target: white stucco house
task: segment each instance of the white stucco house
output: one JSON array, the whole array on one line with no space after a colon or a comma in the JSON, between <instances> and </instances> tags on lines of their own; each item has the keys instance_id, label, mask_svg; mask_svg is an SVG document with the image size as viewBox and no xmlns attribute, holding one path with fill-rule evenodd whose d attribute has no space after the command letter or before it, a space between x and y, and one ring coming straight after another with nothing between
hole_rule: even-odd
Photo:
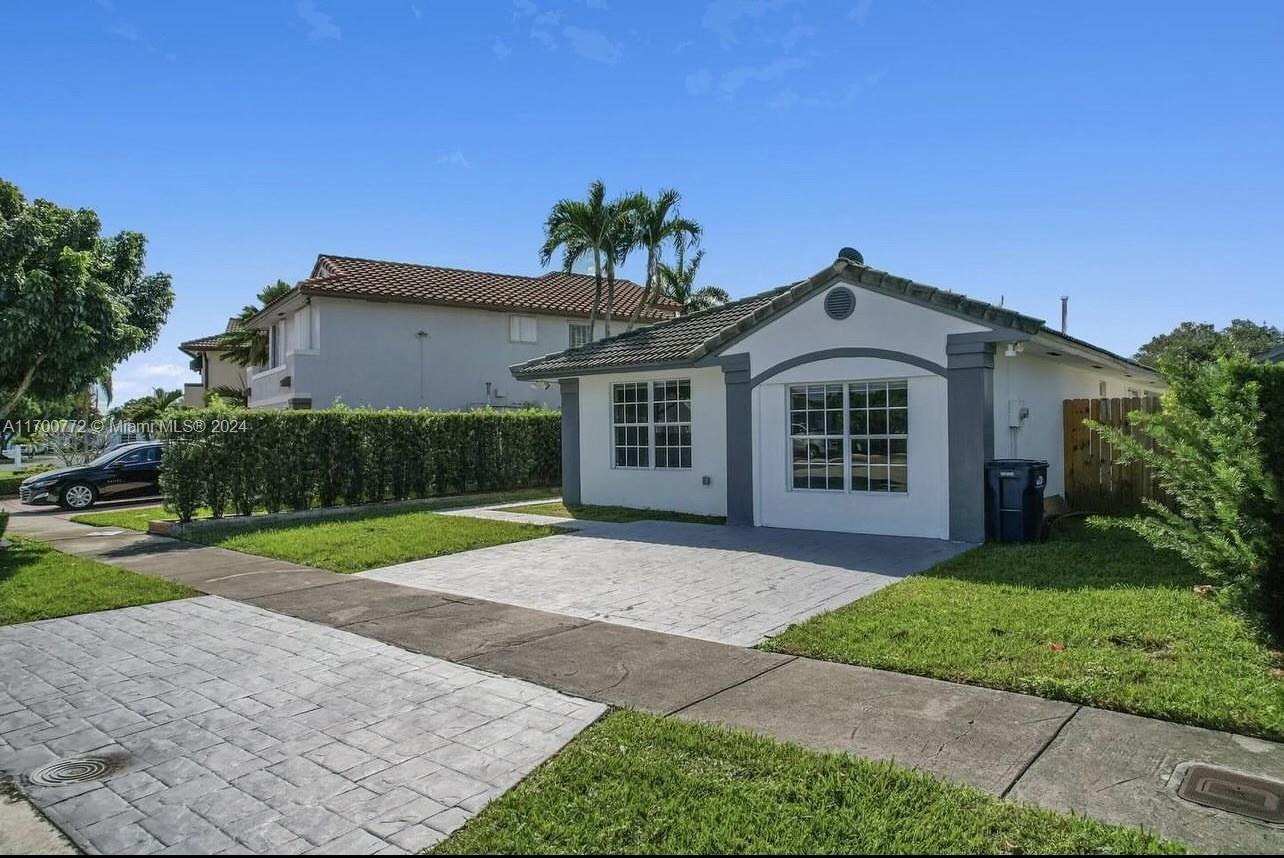
<instances>
[{"instance_id":1,"label":"white stucco house","mask_svg":"<svg viewBox=\"0 0 1284 858\"><path fill-rule=\"evenodd\" d=\"M183 406L191 408L204 407L206 394L221 389L244 391L248 385L248 369L233 361L225 359L226 339L229 334L239 328L240 322L235 318L229 318L223 333L217 334L183 342L179 349L191 359L191 369L200 373L202 381L195 383L185 383L183 391Z\"/></svg>"},{"instance_id":2,"label":"white stucco house","mask_svg":"<svg viewBox=\"0 0 1284 858\"><path fill-rule=\"evenodd\" d=\"M846 247L835 262L809 278L727 305L514 365L511 373L521 381L556 381L562 390L564 498L571 503L614 504L726 516L730 524L844 531L975 541L984 539L984 462L995 457L1033 457L1049 461L1047 495L1062 493L1062 401L1067 398L1143 395L1161 390L1161 379L1141 364L1048 328L1042 320L869 268L857 252Z\"/></svg>"},{"instance_id":3,"label":"white stucco house","mask_svg":"<svg viewBox=\"0 0 1284 858\"><path fill-rule=\"evenodd\" d=\"M561 406L559 386L538 379L515 381L507 370L511 364L588 341L595 282L592 276L557 272L534 276L504 274L323 254L318 256L309 277L247 321L248 326L268 333L268 364L250 369L247 381L250 408L323 408L339 403L355 407L455 410L480 407ZM642 296L641 286L625 279L615 282L614 329L621 330ZM675 316L676 306L664 298L642 313L642 325ZM596 333L601 336L605 326L600 316Z\"/></svg>"}]
</instances>

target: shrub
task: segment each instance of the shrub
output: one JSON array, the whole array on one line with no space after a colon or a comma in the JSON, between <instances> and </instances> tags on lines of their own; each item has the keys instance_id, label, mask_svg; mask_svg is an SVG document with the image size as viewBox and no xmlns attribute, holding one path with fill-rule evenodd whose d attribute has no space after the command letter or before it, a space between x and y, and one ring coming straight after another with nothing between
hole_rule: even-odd
<instances>
[{"instance_id":1,"label":"shrub","mask_svg":"<svg viewBox=\"0 0 1284 858\"><path fill-rule=\"evenodd\" d=\"M9 517L9 512L6 510L0 509L0 539L2 539L6 530Z\"/></svg>"},{"instance_id":2,"label":"shrub","mask_svg":"<svg viewBox=\"0 0 1284 858\"><path fill-rule=\"evenodd\" d=\"M1174 510L1147 499L1150 514L1115 521L1135 531L1155 547L1174 550L1216 583L1237 607L1260 606L1264 596L1271 600L1278 559L1276 529L1280 524L1279 477L1268 465L1268 446L1263 436L1280 430L1266 421L1262 405L1261 369L1243 357L1228 357L1172 375L1159 412L1135 412L1128 417L1142 437L1136 437L1097 423L1089 424L1116 448L1125 462L1140 461L1147 465L1174 502Z\"/></svg>"},{"instance_id":3,"label":"shrub","mask_svg":"<svg viewBox=\"0 0 1284 858\"><path fill-rule=\"evenodd\" d=\"M259 505L271 512L345 503L354 504L478 491L554 485L560 480L560 413L550 410L451 412L337 408L317 411L253 411L223 408L183 413L185 427L202 427L197 431L183 433L162 460L162 486L168 505L183 519L203 503L220 515L229 504L236 513L248 515Z\"/></svg>"},{"instance_id":4,"label":"shrub","mask_svg":"<svg viewBox=\"0 0 1284 858\"><path fill-rule=\"evenodd\" d=\"M38 464L25 467L10 474L0 475L0 498L16 496L22 482L35 474L51 470L55 467L49 464Z\"/></svg>"},{"instance_id":5,"label":"shrub","mask_svg":"<svg viewBox=\"0 0 1284 858\"><path fill-rule=\"evenodd\" d=\"M203 438L177 440L165 446L162 458L160 480L166 508L177 515L180 522L190 522L204 498L208 483L206 472L211 457L207 455L208 439Z\"/></svg>"}]
</instances>

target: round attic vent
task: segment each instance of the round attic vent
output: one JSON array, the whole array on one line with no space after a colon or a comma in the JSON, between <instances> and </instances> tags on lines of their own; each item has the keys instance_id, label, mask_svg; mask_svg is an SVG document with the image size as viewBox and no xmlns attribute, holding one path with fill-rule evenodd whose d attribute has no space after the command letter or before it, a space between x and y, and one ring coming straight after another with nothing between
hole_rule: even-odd
<instances>
[{"instance_id":1,"label":"round attic vent","mask_svg":"<svg viewBox=\"0 0 1284 858\"><path fill-rule=\"evenodd\" d=\"M853 292L845 286L839 286L830 290L827 294L824 301L824 308L827 315L831 318L837 320L843 320L850 316L854 309L855 298Z\"/></svg>"}]
</instances>

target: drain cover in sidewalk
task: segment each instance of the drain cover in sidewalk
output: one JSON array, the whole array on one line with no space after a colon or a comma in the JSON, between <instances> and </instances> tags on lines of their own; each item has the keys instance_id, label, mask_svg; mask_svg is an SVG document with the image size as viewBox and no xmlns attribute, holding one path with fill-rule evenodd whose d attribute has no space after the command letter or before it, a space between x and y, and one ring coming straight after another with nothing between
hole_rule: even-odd
<instances>
[{"instance_id":1,"label":"drain cover in sidewalk","mask_svg":"<svg viewBox=\"0 0 1284 858\"><path fill-rule=\"evenodd\" d=\"M128 763L123 755L109 755L101 757L90 757L60 760L46 765L27 774L26 780L34 785L54 787L70 785L99 780L123 768Z\"/></svg>"},{"instance_id":2,"label":"drain cover in sidewalk","mask_svg":"<svg viewBox=\"0 0 1284 858\"><path fill-rule=\"evenodd\" d=\"M1274 823L1284 822L1284 782L1254 776L1234 771L1196 763L1188 768L1177 791L1178 797L1206 806L1239 814Z\"/></svg>"}]
</instances>

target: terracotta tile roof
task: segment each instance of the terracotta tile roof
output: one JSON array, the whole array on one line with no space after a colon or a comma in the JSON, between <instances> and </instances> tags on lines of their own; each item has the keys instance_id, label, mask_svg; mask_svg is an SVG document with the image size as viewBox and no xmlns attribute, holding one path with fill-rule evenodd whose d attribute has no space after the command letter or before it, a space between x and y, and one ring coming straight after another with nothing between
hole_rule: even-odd
<instances>
[{"instance_id":1,"label":"terracotta tile roof","mask_svg":"<svg viewBox=\"0 0 1284 858\"><path fill-rule=\"evenodd\" d=\"M616 367L686 362L695 359L695 353L704 343L724 330L735 327L769 305L774 297L790 287L786 286L744 299L587 344L583 346L538 358L509 368L517 378L542 378L562 376L573 376L582 371L600 371Z\"/></svg>"},{"instance_id":2,"label":"terracotta tile roof","mask_svg":"<svg viewBox=\"0 0 1284 858\"><path fill-rule=\"evenodd\" d=\"M538 277L486 272L323 254L318 257L311 276L296 287L302 294L410 303L479 307L487 309L588 317L592 308L595 281L593 276L552 272ZM628 280L616 280L614 317L626 320L641 297L641 286ZM641 317L649 321L672 318L677 306L669 299L663 299Z\"/></svg>"},{"instance_id":3,"label":"terracotta tile roof","mask_svg":"<svg viewBox=\"0 0 1284 858\"><path fill-rule=\"evenodd\" d=\"M242 328L242 323L236 317L229 318L223 333L198 338L181 343L179 347L181 351L189 352L216 350L220 349L228 334Z\"/></svg>"}]
</instances>

